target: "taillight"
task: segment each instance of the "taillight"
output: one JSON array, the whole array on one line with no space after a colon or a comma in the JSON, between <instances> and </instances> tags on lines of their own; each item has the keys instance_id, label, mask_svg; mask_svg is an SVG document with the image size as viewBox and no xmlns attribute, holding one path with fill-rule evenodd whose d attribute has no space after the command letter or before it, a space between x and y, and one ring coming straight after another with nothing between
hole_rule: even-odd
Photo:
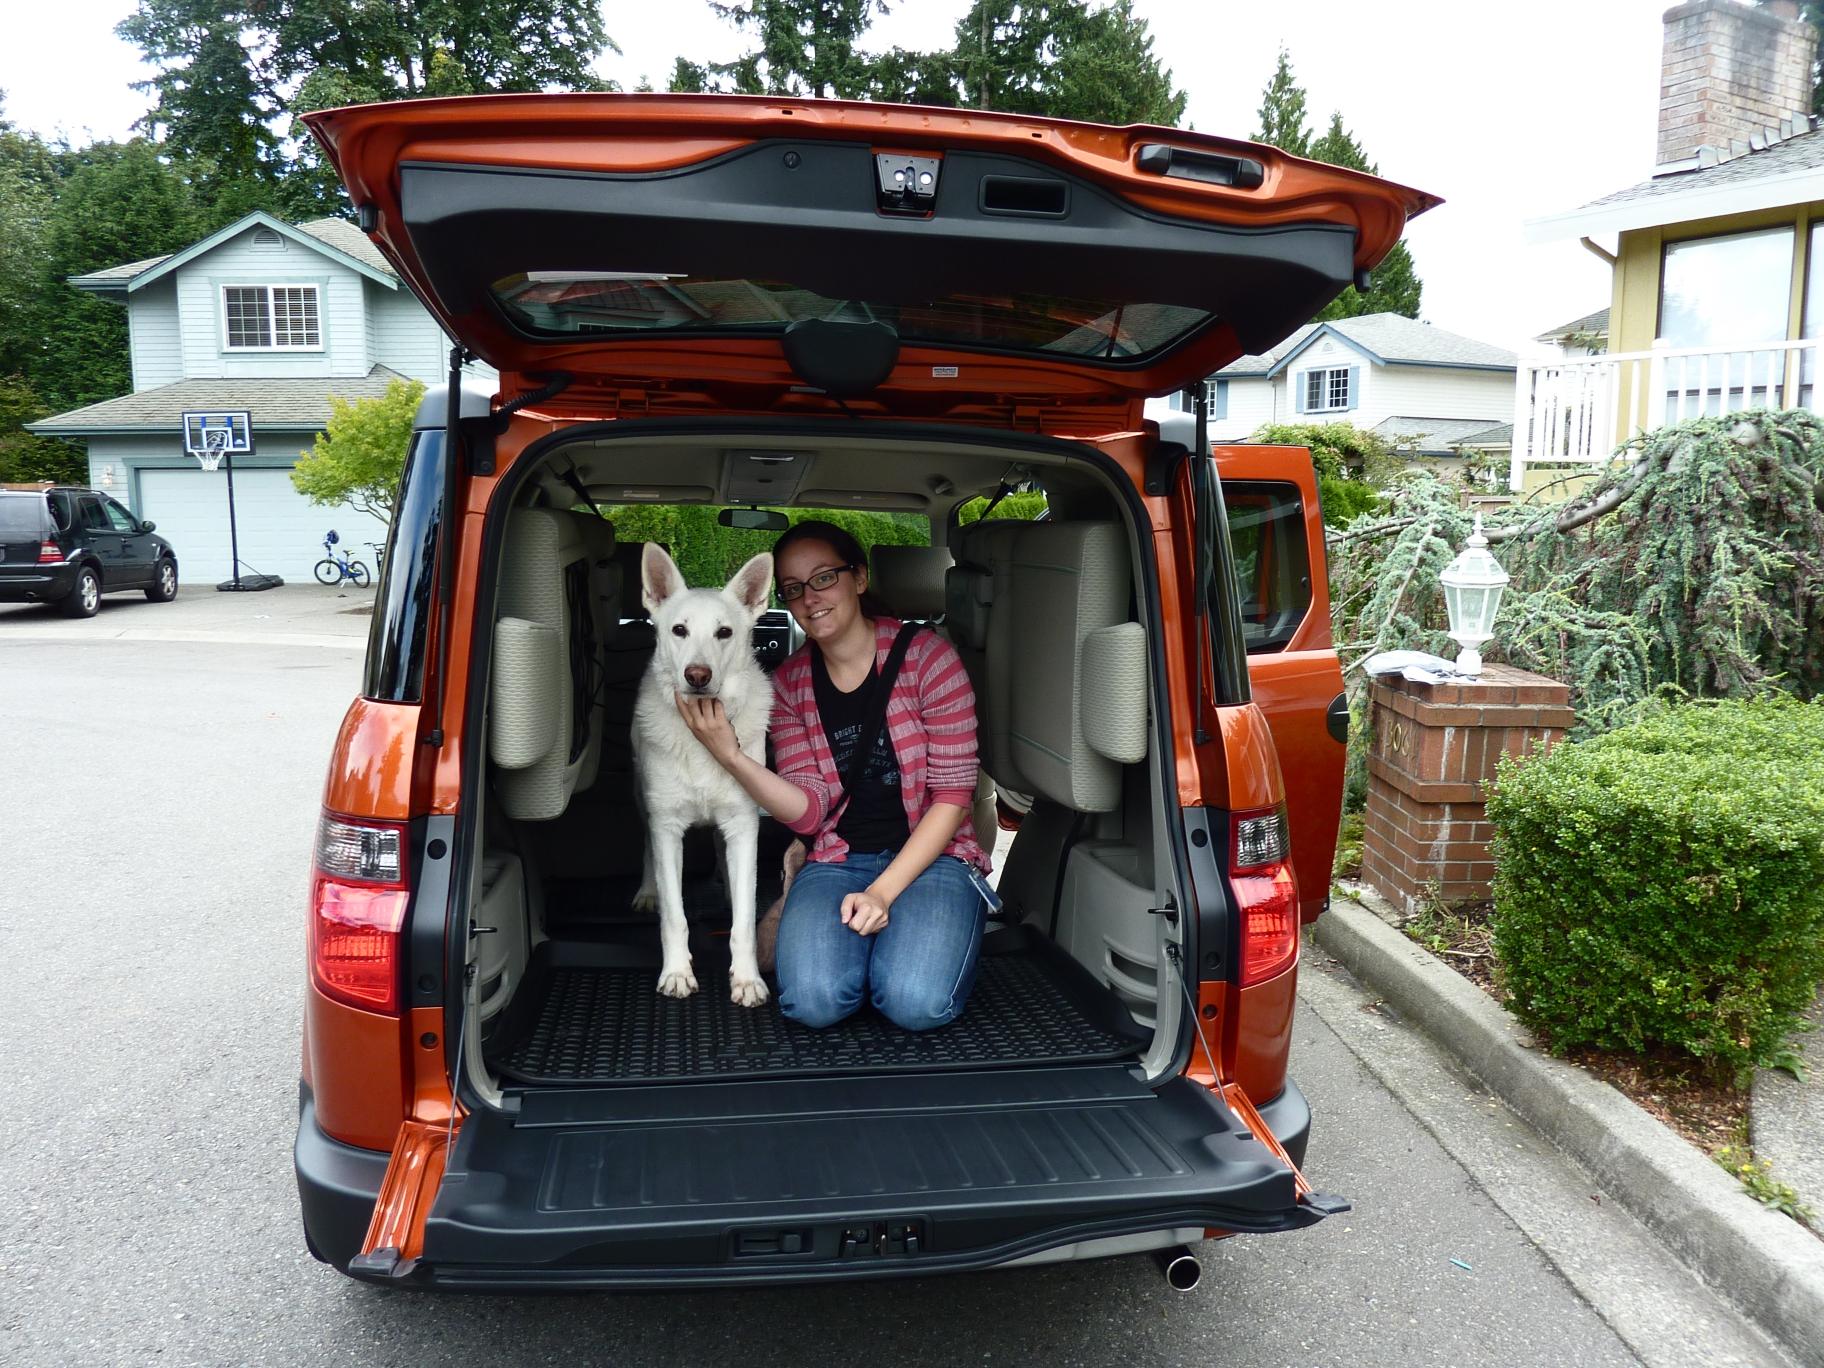
<instances>
[{"instance_id":1,"label":"taillight","mask_svg":"<svg viewBox=\"0 0 1824 1368\"><path fill-rule=\"evenodd\" d=\"M1289 857L1289 842L1284 809L1239 815L1235 820L1231 865L1231 883L1241 916L1241 949L1240 986L1245 987L1264 981L1288 969L1297 959L1299 944L1299 908L1297 884Z\"/></svg>"},{"instance_id":2,"label":"taillight","mask_svg":"<svg viewBox=\"0 0 1824 1368\"><path fill-rule=\"evenodd\" d=\"M38 563L62 563L65 559L64 553L54 540L42 540L38 556Z\"/></svg>"},{"instance_id":3,"label":"taillight","mask_svg":"<svg viewBox=\"0 0 1824 1368\"><path fill-rule=\"evenodd\" d=\"M310 964L313 984L326 996L350 1006L383 1014L399 1010L400 934L409 900L404 871L404 829L397 825L357 822L324 814L319 825L312 887L310 933Z\"/></svg>"}]
</instances>

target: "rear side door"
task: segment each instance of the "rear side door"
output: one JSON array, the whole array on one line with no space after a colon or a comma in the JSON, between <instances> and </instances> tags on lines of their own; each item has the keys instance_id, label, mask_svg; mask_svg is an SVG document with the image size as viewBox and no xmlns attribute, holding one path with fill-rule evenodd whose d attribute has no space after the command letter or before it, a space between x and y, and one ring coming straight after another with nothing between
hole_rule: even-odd
<instances>
[{"instance_id":1,"label":"rear side door","mask_svg":"<svg viewBox=\"0 0 1824 1368\"><path fill-rule=\"evenodd\" d=\"M1303 921L1314 921L1326 903L1341 816L1348 718L1339 659L1332 641L1323 528L1312 459L1303 449L1257 446L1215 447L1214 451L1228 515L1252 695L1268 721L1280 761Z\"/></svg>"},{"instance_id":2,"label":"rear side door","mask_svg":"<svg viewBox=\"0 0 1824 1368\"><path fill-rule=\"evenodd\" d=\"M110 590L124 586L122 562L122 536L108 516L101 498L93 494L85 493L76 496L74 527L77 549L91 551L100 563L103 589Z\"/></svg>"}]
</instances>

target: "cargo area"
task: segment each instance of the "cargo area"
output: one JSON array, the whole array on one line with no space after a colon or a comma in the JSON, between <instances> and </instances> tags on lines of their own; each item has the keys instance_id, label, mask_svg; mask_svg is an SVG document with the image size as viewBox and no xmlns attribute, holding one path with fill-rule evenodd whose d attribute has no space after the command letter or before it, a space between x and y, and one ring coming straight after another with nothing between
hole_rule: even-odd
<instances>
[{"instance_id":1,"label":"cargo area","mask_svg":"<svg viewBox=\"0 0 1824 1368\"><path fill-rule=\"evenodd\" d=\"M1176 1000L1161 993L1170 870L1153 837L1165 818L1147 702L1147 636L1137 592L1138 546L1104 477L1060 458L1012 460L1006 452L932 441L824 449L741 437L723 442L571 443L552 453L520 488L503 520L488 700L489 782L471 903L473 979L467 1024L481 1094L510 1110L539 1090L1125 1065L1145 1076L1161 1070L1156 1027L1176 1018ZM633 907L645 845L630 732L634 701L656 643L638 589L642 545L615 527L614 512L638 497L879 511L914 518L925 544L876 547L870 587L889 613L928 624L954 641L975 686L982 776L972 814L983 847L994 848L1004 813L1020 824L995 875L1005 906L989 927L975 990L960 1020L930 1033L903 1032L869 1009L819 1031L784 1020L775 1000L747 1009L728 1001L729 898L716 835L700 829L686 841L684 885L699 993L678 1001L657 994L657 914ZM958 526L957 508L1010 486L1043 492L1043 520L991 518ZM778 895L789 831L762 818L756 905L763 911ZM755 654L768 669L798 644L788 613L774 604L755 629ZM529 672L515 653L535 633L559 637L563 667ZM543 749L520 741L543 730Z\"/></svg>"}]
</instances>

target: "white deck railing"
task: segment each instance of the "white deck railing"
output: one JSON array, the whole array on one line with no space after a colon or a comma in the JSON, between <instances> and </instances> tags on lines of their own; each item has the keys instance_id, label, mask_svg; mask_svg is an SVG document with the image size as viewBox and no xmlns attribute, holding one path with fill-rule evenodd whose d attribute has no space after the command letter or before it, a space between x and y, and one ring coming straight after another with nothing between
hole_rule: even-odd
<instances>
[{"instance_id":1,"label":"white deck railing","mask_svg":"<svg viewBox=\"0 0 1824 1368\"><path fill-rule=\"evenodd\" d=\"M1603 355L1520 366L1518 373L1510 487L1520 492L1528 465L1606 462L1622 441L1668 423L1760 407L1816 409L1824 397L1817 392L1818 353L1824 339L1755 343L1733 349L1681 348Z\"/></svg>"}]
</instances>

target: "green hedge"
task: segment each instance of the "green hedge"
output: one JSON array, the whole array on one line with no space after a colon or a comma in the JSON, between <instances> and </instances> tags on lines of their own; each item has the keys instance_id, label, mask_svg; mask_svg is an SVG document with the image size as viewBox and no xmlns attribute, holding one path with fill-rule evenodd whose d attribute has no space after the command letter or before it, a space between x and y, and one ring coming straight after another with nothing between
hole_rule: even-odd
<instances>
[{"instance_id":1,"label":"green hedge","mask_svg":"<svg viewBox=\"0 0 1824 1368\"><path fill-rule=\"evenodd\" d=\"M780 533L727 528L717 524L718 507L708 505L620 505L602 510L614 524L618 540L637 542L655 541L667 546L690 587L721 586L751 556L770 549ZM876 545L930 545L929 521L924 515L796 508L781 509L793 524L812 518L828 521L852 533L866 550Z\"/></svg>"},{"instance_id":2,"label":"green hedge","mask_svg":"<svg viewBox=\"0 0 1824 1368\"><path fill-rule=\"evenodd\" d=\"M1561 1048L1582 1045L1645 1051L1664 1046L1735 1070L1772 1059L1824 980L1824 705L1778 700L1683 705L1589 741L1561 744L1547 754L1502 761L1486 809L1495 832L1494 944L1514 1012Z\"/></svg>"}]
</instances>

